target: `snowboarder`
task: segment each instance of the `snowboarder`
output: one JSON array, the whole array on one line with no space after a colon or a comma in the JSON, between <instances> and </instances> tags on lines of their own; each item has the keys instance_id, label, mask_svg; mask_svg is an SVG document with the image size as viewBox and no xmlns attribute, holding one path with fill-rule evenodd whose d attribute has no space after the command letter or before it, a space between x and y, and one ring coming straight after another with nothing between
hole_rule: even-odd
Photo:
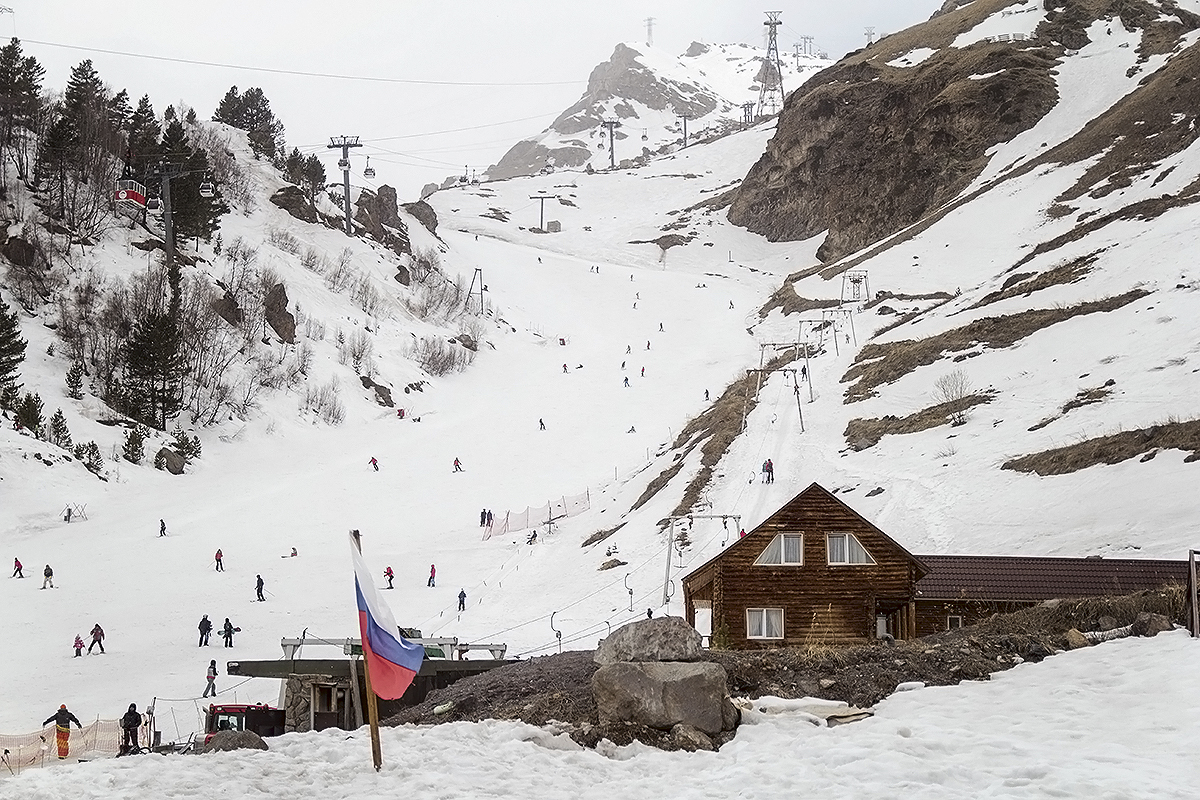
<instances>
[{"instance_id":1,"label":"snowboarder","mask_svg":"<svg viewBox=\"0 0 1200 800\"><path fill-rule=\"evenodd\" d=\"M627 376L624 379L624 387L627 388L629 387L629 380Z\"/></svg>"},{"instance_id":2,"label":"snowboarder","mask_svg":"<svg viewBox=\"0 0 1200 800\"><path fill-rule=\"evenodd\" d=\"M455 458L453 464L453 472L462 472L463 470L460 460L457 458Z\"/></svg>"},{"instance_id":3,"label":"snowboarder","mask_svg":"<svg viewBox=\"0 0 1200 800\"><path fill-rule=\"evenodd\" d=\"M120 722L121 727L124 733L120 753L127 754L135 752L139 749L138 740L138 731L142 723L142 718L136 709L136 704L131 703L128 710L123 716Z\"/></svg>"},{"instance_id":4,"label":"snowboarder","mask_svg":"<svg viewBox=\"0 0 1200 800\"><path fill-rule=\"evenodd\" d=\"M375 457L372 457L369 462L372 467L373 467L375 471L379 471L379 468L377 460Z\"/></svg>"},{"instance_id":5,"label":"snowboarder","mask_svg":"<svg viewBox=\"0 0 1200 800\"><path fill-rule=\"evenodd\" d=\"M659 332L663 332L664 330L662 321L661 323L660 321Z\"/></svg>"},{"instance_id":6,"label":"snowboarder","mask_svg":"<svg viewBox=\"0 0 1200 800\"><path fill-rule=\"evenodd\" d=\"M70 723L74 723L80 730L82 726L77 718L68 710L66 705L62 704L57 712L43 722L44 726L54 721L56 729L56 739L58 758L63 759L67 758L69 750Z\"/></svg>"},{"instance_id":7,"label":"snowboarder","mask_svg":"<svg viewBox=\"0 0 1200 800\"><path fill-rule=\"evenodd\" d=\"M224 624L222 630L222 635L224 639L224 646L231 648L233 647L233 637L234 633L240 631L240 628L235 628L230 621L229 618L225 618Z\"/></svg>"},{"instance_id":8,"label":"snowboarder","mask_svg":"<svg viewBox=\"0 0 1200 800\"><path fill-rule=\"evenodd\" d=\"M631 345L627 345L626 355L631 354Z\"/></svg>"},{"instance_id":9,"label":"snowboarder","mask_svg":"<svg viewBox=\"0 0 1200 800\"><path fill-rule=\"evenodd\" d=\"M198 646L208 646L211 633L213 626L206 613L202 618L198 625L199 635L199 641Z\"/></svg>"},{"instance_id":10,"label":"snowboarder","mask_svg":"<svg viewBox=\"0 0 1200 800\"><path fill-rule=\"evenodd\" d=\"M486 514L486 526L490 528L493 524L494 517L493 516L493 512L489 509Z\"/></svg>"},{"instance_id":11,"label":"snowboarder","mask_svg":"<svg viewBox=\"0 0 1200 800\"><path fill-rule=\"evenodd\" d=\"M160 529L159 536L164 538L167 534L167 531L164 520L160 518Z\"/></svg>"},{"instance_id":12,"label":"snowboarder","mask_svg":"<svg viewBox=\"0 0 1200 800\"><path fill-rule=\"evenodd\" d=\"M565 362L562 366L563 372L564 374L568 373L568 366Z\"/></svg>"},{"instance_id":13,"label":"snowboarder","mask_svg":"<svg viewBox=\"0 0 1200 800\"><path fill-rule=\"evenodd\" d=\"M485 526L486 522L487 513L486 509L482 509L480 513L480 524L479 522L480 527Z\"/></svg>"},{"instance_id":14,"label":"snowboarder","mask_svg":"<svg viewBox=\"0 0 1200 800\"><path fill-rule=\"evenodd\" d=\"M436 570L435 565L431 564L430 573L427 584L430 587L434 587L435 585Z\"/></svg>"},{"instance_id":15,"label":"snowboarder","mask_svg":"<svg viewBox=\"0 0 1200 800\"><path fill-rule=\"evenodd\" d=\"M88 647L88 654L91 654L92 648L98 645L100 649L101 654L105 653L103 642L105 635L103 630L100 625L96 623L90 633L92 638L91 644Z\"/></svg>"},{"instance_id":16,"label":"snowboarder","mask_svg":"<svg viewBox=\"0 0 1200 800\"><path fill-rule=\"evenodd\" d=\"M543 419L539 418L539 430L543 430L542 431L546 430L546 427Z\"/></svg>"},{"instance_id":17,"label":"snowboarder","mask_svg":"<svg viewBox=\"0 0 1200 800\"><path fill-rule=\"evenodd\" d=\"M263 594L264 582L261 575L256 575L256 587L257 601L265 601Z\"/></svg>"},{"instance_id":18,"label":"snowboarder","mask_svg":"<svg viewBox=\"0 0 1200 800\"><path fill-rule=\"evenodd\" d=\"M215 679L218 673L215 660L211 660L206 672L207 683L202 697L214 696L218 695L215 686Z\"/></svg>"},{"instance_id":19,"label":"snowboarder","mask_svg":"<svg viewBox=\"0 0 1200 800\"><path fill-rule=\"evenodd\" d=\"M641 369L641 377L643 377L644 379L645 373L645 368L644 365Z\"/></svg>"},{"instance_id":20,"label":"snowboarder","mask_svg":"<svg viewBox=\"0 0 1200 800\"><path fill-rule=\"evenodd\" d=\"M84 642L79 634L77 634L73 646L75 650L75 657L81 657L84 646Z\"/></svg>"},{"instance_id":21,"label":"snowboarder","mask_svg":"<svg viewBox=\"0 0 1200 800\"><path fill-rule=\"evenodd\" d=\"M387 566L384 571L383 575L388 583L387 589L392 589L393 588L394 573L391 567Z\"/></svg>"},{"instance_id":22,"label":"snowboarder","mask_svg":"<svg viewBox=\"0 0 1200 800\"><path fill-rule=\"evenodd\" d=\"M704 395L704 399L707 403L708 402L710 398L709 390L706 389Z\"/></svg>"},{"instance_id":23,"label":"snowboarder","mask_svg":"<svg viewBox=\"0 0 1200 800\"><path fill-rule=\"evenodd\" d=\"M223 564L223 554L221 549L218 549L215 554L215 571L224 571Z\"/></svg>"},{"instance_id":24,"label":"snowboarder","mask_svg":"<svg viewBox=\"0 0 1200 800\"><path fill-rule=\"evenodd\" d=\"M44 580L42 589L48 588L55 588L53 584L53 571L50 565L46 564L44 571Z\"/></svg>"},{"instance_id":25,"label":"snowboarder","mask_svg":"<svg viewBox=\"0 0 1200 800\"><path fill-rule=\"evenodd\" d=\"M14 572L12 577L20 578L24 577L22 572L23 566L18 558L14 558Z\"/></svg>"},{"instance_id":26,"label":"snowboarder","mask_svg":"<svg viewBox=\"0 0 1200 800\"><path fill-rule=\"evenodd\" d=\"M648 352L651 348L651 344L649 340L648 340L646 344L646 350L648 350Z\"/></svg>"},{"instance_id":27,"label":"snowboarder","mask_svg":"<svg viewBox=\"0 0 1200 800\"><path fill-rule=\"evenodd\" d=\"M464 611L465 607L466 597L465 589L460 589L460 593L458 595L458 611Z\"/></svg>"}]
</instances>

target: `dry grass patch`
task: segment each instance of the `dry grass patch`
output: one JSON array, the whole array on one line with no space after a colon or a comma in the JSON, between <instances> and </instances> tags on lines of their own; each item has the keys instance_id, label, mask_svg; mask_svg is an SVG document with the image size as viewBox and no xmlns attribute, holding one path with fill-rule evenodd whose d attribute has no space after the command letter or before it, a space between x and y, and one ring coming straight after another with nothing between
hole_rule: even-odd
<instances>
[{"instance_id":1,"label":"dry grass patch","mask_svg":"<svg viewBox=\"0 0 1200 800\"><path fill-rule=\"evenodd\" d=\"M1116 464L1141 455L1143 461L1151 460L1160 450L1178 449L1189 453L1184 460L1190 462L1200 460L1200 420L1185 421L1171 421L1160 425L1093 438L1072 445L1047 450L1012 459L1002 465L1002 469L1035 473L1042 476L1068 474L1099 464Z\"/></svg>"},{"instance_id":2,"label":"dry grass patch","mask_svg":"<svg viewBox=\"0 0 1200 800\"><path fill-rule=\"evenodd\" d=\"M1115 380L1110 379L1101 386L1088 389L1080 390L1075 397L1065 403L1061 408L1060 413L1041 421L1028 429L1032 432L1045 427L1073 410L1088 405L1100 403L1112 394L1111 387L1115 385Z\"/></svg>"},{"instance_id":3,"label":"dry grass patch","mask_svg":"<svg viewBox=\"0 0 1200 800\"><path fill-rule=\"evenodd\" d=\"M836 299L814 299L804 298L797 295L791 283L786 283L777 289L759 311L760 318L764 318L775 308L781 309L784 315L796 313L802 313L813 310L838 307L841 303Z\"/></svg>"},{"instance_id":4,"label":"dry grass patch","mask_svg":"<svg viewBox=\"0 0 1200 800\"><path fill-rule=\"evenodd\" d=\"M988 294L968 308L977 308L1006 299L1019 296L1028 297L1034 292L1058 285L1063 285L1080 281L1090 273L1099 255L1098 252L1059 265L1041 273L1018 273L1010 276L999 290Z\"/></svg>"},{"instance_id":5,"label":"dry grass patch","mask_svg":"<svg viewBox=\"0 0 1200 800\"><path fill-rule=\"evenodd\" d=\"M904 340L883 344L873 343L865 345L842 378L843 383L854 382L846 389L844 402L854 402L873 396L877 386L893 382L920 367L933 363L946 354L960 352L979 345L996 349L1010 346L1035 332L1077 316L1115 310L1149 294L1148 290L1134 289L1124 294L1061 308L1035 309L1004 316L983 318L961 327L919 340Z\"/></svg>"},{"instance_id":6,"label":"dry grass patch","mask_svg":"<svg viewBox=\"0 0 1200 800\"><path fill-rule=\"evenodd\" d=\"M850 448L857 451L866 449L875 445L886 435L914 433L944 425L953 424L958 417L974 406L991 402L995 393L985 392L971 394L961 398L940 403L903 417L888 415L881 418L858 418L850 420L843 434Z\"/></svg>"}]
</instances>

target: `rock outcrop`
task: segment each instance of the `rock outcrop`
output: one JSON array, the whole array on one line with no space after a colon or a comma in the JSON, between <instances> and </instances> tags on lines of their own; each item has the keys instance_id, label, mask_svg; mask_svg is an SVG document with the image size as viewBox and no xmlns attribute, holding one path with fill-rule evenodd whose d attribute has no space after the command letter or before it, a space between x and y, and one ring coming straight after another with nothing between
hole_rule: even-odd
<instances>
[{"instance_id":1,"label":"rock outcrop","mask_svg":"<svg viewBox=\"0 0 1200 800\"><path fill-rule=\"evenodd\" d=\"M656 662L660 661L693 662L701 660L701 638L698 632L680 617L663 617L630 623L618 629L602 641L596 650L593 659L600 666L623 662Z\"/></svg>"},{"instance_id":2,"label":"rock outcrop","mask_svg":"<svg viewBox=\"0 0 1200 800\"><path fill-rule=\"evenodd\" d=\"M270 199L271 203L286 211L295 218L308 223L317 223L321 217L309 201L303 190L296 186L289 185L280 189L272 195Z\"/></svg>"},{"instance_id":3,"label":"rock outcrop","mask_svg":"<svg viewBox=\"0 0 1200 800\"><path fill-rule=\"evenodd\" d=\"M397 254L411 254L411 248L407 226L400 217L396 191L393 187L384 185L379 187L378 192L362 191L356 204L357 210L354 220L361 225L371 237Z\"/></svg>"},{"instance_id":4,"label":"rock outcrop","mask_svg":"<svg viewBox=\"0 0 1200 800\"><path fill-rule=\"evenodd\" d=\"M294 316L287 309L288 297L283 283L277 283L269 289L264 298L264 311L266 322L283 342L294 345L296 325Z\"/></svg>"}]
</instances>

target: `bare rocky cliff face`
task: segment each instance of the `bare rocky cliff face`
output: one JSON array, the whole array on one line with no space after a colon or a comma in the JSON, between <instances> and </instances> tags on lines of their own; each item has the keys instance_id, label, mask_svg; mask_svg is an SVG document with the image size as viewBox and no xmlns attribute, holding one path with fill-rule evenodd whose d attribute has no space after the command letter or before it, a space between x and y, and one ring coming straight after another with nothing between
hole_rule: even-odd
<instances>
[{"instance_id":1,"label":"bare rocky cliff face","mask_svg":"<svg viewBox=\"0 0 1200 800\"><path fill-rule=\"evenodd\" d=\"M960 49L949 46L956 37L1016 0L976 0L958 7L950 1L930 21L888 37L818 74L787 98L774 139L738 189L728 219L774 241L801 240L828 231L817 257L826 262L838 259L922 219L928 213L957 196L986 166L988 149L1033 127L1058 101L1053 71L1068 48L1086 46L1088 25L1099 19L1120 19L1126 28L1143 30L1141 57L1171 49L1185 32L1196 27L1197 18L1183 11L1171 19L1145 0L1046 0L1047 16L1030 41L981 42ZM938 51L916 66L892 67L886 63L920 48Z\"/></svg>"}]
</instances>

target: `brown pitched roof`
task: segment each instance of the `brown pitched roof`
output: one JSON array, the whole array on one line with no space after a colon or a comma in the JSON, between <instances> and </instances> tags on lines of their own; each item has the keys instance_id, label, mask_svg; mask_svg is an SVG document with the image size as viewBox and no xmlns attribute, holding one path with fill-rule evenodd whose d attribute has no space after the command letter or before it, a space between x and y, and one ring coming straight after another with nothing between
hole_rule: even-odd
<instances>
[{"instance_id":1,"label":"brown pitched roof","mask_svg":"<svg viewBox=\"0 0 1200 800\"><path fill-rule=\"evenodd\" d=\"M931 571L916 583L916 598L922 600L971 599L1005 601L1040 601L1055 598L1072 598L1120 594L1155 588L1172 582L1186 583L1188 568L1186 561L1133 559L922 555L918 557Z\"/></svg>"}]
</instances>

